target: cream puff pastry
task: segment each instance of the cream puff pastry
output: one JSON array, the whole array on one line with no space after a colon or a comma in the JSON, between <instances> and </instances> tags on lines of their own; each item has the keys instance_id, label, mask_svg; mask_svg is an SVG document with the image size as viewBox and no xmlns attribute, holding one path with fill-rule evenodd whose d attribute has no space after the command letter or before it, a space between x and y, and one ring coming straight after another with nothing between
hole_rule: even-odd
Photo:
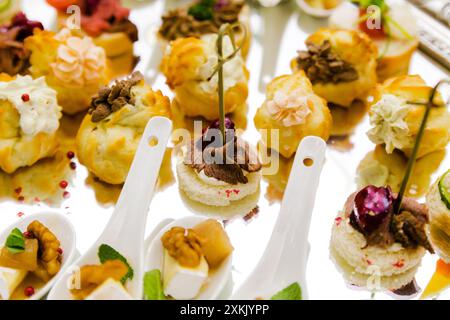
<instances>
[{"instance_id":1,"label":"cream puff pastry","mask_svg":"<svg viewBox=\"0 0 450 320\"><path fill-rule=\"evenodd\" d=\"M219 118L217 93L218 87L218 77L217 73L211 78L217 65L218 59L216 51L217 34L208 34L199 38L183 38L173 41L167 49L160 68L166 77L166 82L175 94L175 100L181 111L188 117L201 116L209 120L213 120ZM248 94L248 85L249 73L239 52L223 66L224 76L225 113L232 113L236 108L244 108ZM227 35L223 41L223 54L225 58L233 53L233 47L230 39Z\"/></svg>"},{"instance_id":2,"label":"cream puff pastry","mask_svg":"<svg viewBox=\"0 0 450 320\"><path fill-rule=\"evenodd\" d=\"M426 197L429 213L430 225L428 231L430 241L438 254L446 263L450 263L450 171L448 171L436 181L430 189Z\"/></svg>"},{"instance_id":3,"label":"cream puff pastry","mask_svg":"<svg viewBox=\"0 0 450 320\"><path fill-rule=\"evenodd\" d=\"M371 128L367 133L370 140L376 144L384 144L387 153L391 153L396 149L401 150L408 158L411 154L412 150L431 92L432 88L427 86L423 79L419 76L415 75L392 78L377 86L373 93L374 97L369 110ZM434 99L434 105L431 110L423 137L419 148L417 157L419 158L432 152L445 148L450 140L450 115L440 94L437 94Z\"/></svg>"},{"instance_id":4,"label":"cream puff pastry","mask_svg":"<svg viewBox=\"0 0 450 320\"><path fill-rule=\"evenodd\" d=\"M305 136L312 135L318 136L326 140L329 138L332 122L331 115L325 100L316 95L313 91L311 83L302 70L292 75L283 75L272 80L267 86L266 100L261 107L257 110L254 120L256 128L261 131L263 141L267 147L277 150L282 155L287 158L293 155L296 151L299 143ZM272 130L277 130L279 135L279 139L272 140Z\"/></svg>"},{"instance_id":5,"label":"cream puff pastry","mask_svg":"<svg viewBox=\"0 0 450 320\"><path fill-rule=\"evenodd\" d=\"M138 39L138 30L135 24L129 20L130 10L122 5L120 0L98 0L94 1L84 0L47 0L47 2L58 10L58 23L61 28L70 27L74 22L71 16L72 12L68 11L69 8L75 5L81 9L80 25L76 31L80 36L88 36L93 38L94 43L104 49L107 57L112 63L112 71L115 77L129 74L133 69L138 59L134 55L134 44Z\"/></svg>"},{"instance_id":6,"label":"cream puff pastry","mask_svg":"<svg viewBox=\"0 0 450 320\"><path fill-rule=\"evenodd\" d=\"M77 36L68 29L63 29L58 34L48 31L43 31L36 29L34 35L25 39L25 48L31 51L30 64L31 62L30 72L33 77L38 77L45 76L47 84L58 92L58 101L65 113L72 114L88 109L90 101L93 96L99 89L110 81L111 77L109 65L104 49L95 45L91 38Z\"/></svg>"},{"instance_id":7,"label":"cream puff pastry","mask_svg":"<svg viewBox=\"0 0 450 320\"><path fill-rule=\"evenodd\" d=\"M144 129L149 120L154 116L163 116L170 117L170 100L159 91L154 91L144 82L143 77L140 73L133 73L128 79L117 81L110 87L102 88L96 96L92 99L90 108L79 129L76 140L78 160L102 181L112 184L122 184L126 178Z\"/></svg>"},{"instance_id":8,"label":"cream puff pastry","mask_svg":"<svg viewBox=\"0 0 450 320\"><path fill-rule=\"evenodd\" d=\"M376 17L375 12L366 5L345 2L334 11L329 20L329 26L332 28L356 30L366 33L374 42L378 48L379 56L377 68L377 74L380 82L392 77L408 74L410 62L412 55L417 48L419 43L417 34L418 30L416 19L412 13L408 3L406 1L390 0L388 1L377 1L381 6L380 10L381 14L379 27L373 21ZM370 17L371 14L375 16Z\"/></svg>"},{"instance_id":9,"label":"cream puff pastry","mask_svg":"<svg viewBox=\"0 0 450 320\"><path fill-rule=\"evenodd\" d=\"M246 5L244 0L196 0L188 6L177 8L166 13L162 18L162 24L158 32L159 38L166 44L177 39L191 37L200 38L206 34L217 34L222 24L228 23L231 24L239 23L243 26L235 28L235 37L237 45L242 47L242 56L246 58L250 47L250 25L249 16L250 10L248 5ZM241 30L242 27L247 30Z\"/></svg>"},{"instance_id":10,"label":"cream puff pastry","mask_svg":"<svg viewBox=\"0 0 450 320\"><path fill-rule=\"evenodd\" d=\"M61 108L58 104L56 92L47 85L44 77L33 79L29 76L19 76L13 78L5 74L0 74L0 168L7 173L11 173L20 167L28 166L32 165L43 158L52 156L57 151L58 144L56 136L56 132L59 127L59 121L61 117Z\"/></svg>"},{"instance_id":11,"label":"cream puff pastry","mask_svg":"<svg viewBox=\"0 0 450 320\"><path fill-rule=\"evenodd\" d=\"M345 30L336 30L323 28L308 37L306 41L307 51L298 51L298 56L291 63L291 67L293 71L304 70L313 85L314 92L329 102L344 107L351 107L352 102L357 99L364 101L372 88L376 85L377 80L376 71L377 48L367 35L355 31Z\"/></svg>"},{"instance_id":12,"label":"cream puff pastry","mask_svg":"<svg viewBox=\"0 0 450 320\"><path fill-rule=\"evenodd\" d=\"M367 186L349 197L344 209L336 218L333 225L330 248L331 256L348 283L374 291L385 290L397 290L412 282L426 250L434 252L426 236L425 228L428 222L426 206L418 203L412 199L404 198L400 212L394 214L393 207L395 196L389 187L381 187Z\"/></svg>"}]
</instances>

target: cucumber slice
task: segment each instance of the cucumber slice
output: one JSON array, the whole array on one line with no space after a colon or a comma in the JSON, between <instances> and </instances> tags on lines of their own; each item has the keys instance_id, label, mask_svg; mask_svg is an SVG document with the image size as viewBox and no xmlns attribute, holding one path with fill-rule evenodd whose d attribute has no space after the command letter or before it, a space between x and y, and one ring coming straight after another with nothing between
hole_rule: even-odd
<instances>
[{"instance_id":1,"label":"cucumber slice","mask_svg":"<svg viewBox=\"0 0 450 320\"><path fill-rule=\"evenodd\" d=\"M12 0L0 0L0 12L6 11L11 6Z\"/></svg>"},{"instance_id":2,"label":"cucumber slice","mask_svg":"<svg viewBox=\"0 0 450 320\"><path fill-rule=\"evenodd\" d=\"M438 188L441 196L441 199L449 210L450 210L450 190L445 185L444 180L449 179L450 179L450 170L448 170L441 178L438 184Z\"/></svg>"}]
</instances>

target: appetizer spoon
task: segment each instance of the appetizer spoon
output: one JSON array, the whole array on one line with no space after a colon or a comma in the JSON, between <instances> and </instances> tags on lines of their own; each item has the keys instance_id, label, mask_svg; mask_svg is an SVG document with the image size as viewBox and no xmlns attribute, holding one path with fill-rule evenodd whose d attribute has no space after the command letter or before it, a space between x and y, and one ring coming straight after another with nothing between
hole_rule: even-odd
<instances>
[{"instance_id":1,"label":"appetizer spoon","mask_svg":"<svg viewBox=\"0 0 450 320\"><path fill-rule=\"evenodd\" d=\"M60 278L50 293L48 299L53 300L73 300L69 284L72 272L85 265L92 264L99 264L98 249L102 244L106 244L114 248L126 258L134 271L134 277L126 283L126 288L129 294L135 299L142 299L143 290L143 263L144 235L147 215L152 198L166 146L171 133L172 126L169 119L162 117L154 117L148 123L141 140L114 212L107 226L95 244L81 257L74 263L73 267Z\"/></svg>"},{"instance_id":2,"label":"appetizer spoon","mask_svg":"<svg viewBox=\"0 0 450 320\"><path fill-rule=\"evenodd\" d=\"M156 269L162 270L163 266L164 252L161 239L165 232L174 227L192 228L202 222L209 219L205 217L195 216L190 216L173 221L161 228L157 234L152 233L152 239L149 238L149 245L146 251L145 266L145 271L150 271ZM207 285L203 288L195 300L212 300L217 299L224 289L230 276L232 267L232 254L221 263L223 264L209 276ZM162 226L160 224L157 228Z\"/></svg>"},{"instance_id":3,"label":"appetizer spoon","mask_svg":"<svg viewBox=\"0 0 450 320\"><path fill-rule=\"evenodd\" d=\"M297 150L277 221L268 245L259 263L241 287L237 290L231 299L244 300L250 300L262 297L267 300L278 292L294 283L298 283L301 287L303 299L307 298L307 291L305 275L309 250L308 235L313 208L320 175L324 161L326 144L321 138L308 136L302 140Z\"/></svg>"},{"instance_id":4,"label":"appetizer spoon","mask_svg":"<svg viewBox=\"0 0 450 320\"><path fill-rule=\"evenodd\" d=\"M33 214L22 218L4 230L0 235L0 243L5 243L6 239L14 228L17 228L24 232L30 223L36 220L43 224L57 237L61 244L63 251L61 267L60 271L49 281L41 288L36 290L35 294L28 298L30 300L37 300L42 299L45 295L65 272L70 265L76 259L79 254L76 248L76 235L75 230L71 222L61 213L49 212L41 212L43 213Z\"/></svg>"}]
</instances>

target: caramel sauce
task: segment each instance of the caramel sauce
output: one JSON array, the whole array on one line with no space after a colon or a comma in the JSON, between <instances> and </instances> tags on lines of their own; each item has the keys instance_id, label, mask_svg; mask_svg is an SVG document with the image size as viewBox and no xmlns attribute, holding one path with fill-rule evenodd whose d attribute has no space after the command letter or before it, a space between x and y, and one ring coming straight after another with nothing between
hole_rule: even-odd
<instances>
[{"instance_id":1,"label":"caramel sauce","mask_svg":"<svg viewBox=\"0 0 450 320\"><path fill-rule=\"evenodd\" d=\"M32 273L28 273L28 274L22 282L15 290L10 296L10 300L25 300L29 298L25 294L25 289L30 286L34 288L36 292L40 289L45 286L46 282L43 281Z\"/></svg>"}]
</instances>

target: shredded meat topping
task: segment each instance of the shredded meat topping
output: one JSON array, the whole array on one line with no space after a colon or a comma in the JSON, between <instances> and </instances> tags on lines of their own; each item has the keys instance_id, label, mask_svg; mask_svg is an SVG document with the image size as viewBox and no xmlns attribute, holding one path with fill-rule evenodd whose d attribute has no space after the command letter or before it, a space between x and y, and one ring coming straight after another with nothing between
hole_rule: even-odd
<instances>
[{"instance_id":1,"label":"shredded meat topping","mask_svg":"<svg viewBox=\"0 0 450 320\"><path fill-rule=\"evenodd\" d=\"M92 100L89 112L92 115L91 122L98 122L105 119L111 114L119 110L126 105L129 104L133 105L135 103L134 98L131 94L131 88L143 80L143 75L139 72L134 72L129 78L122 80L116 80L114 84L110 87L103 87L99 92Z\"/></svg>"},{"instance_id":2,"label":"shredded meat topping","mask_svg":"<svg viewBox=\"0 0 450 320\"><path fill-rule=\"evenodd\" d=\"M351 196L346 204L345 208L347 216L350 216L350 223L354 229L363 234L366 240L366 246L373 246L386 247L398 242L405 248L416 248L420 246L428 250L429 252L434 253L433 249L429 242L425 232L425 227L428 222L428 218L427 207L413 199L405 197L402 202L401 210L399 214L394 214L392 210L384 221L380 225L377 229L370 233L364 232L354 220L350 214L353 209L353 205L355 194Z\"/></svg>"},{"instance_id":3,"label":"shredded meat topping","mask_svg":"<svg viewBox=\"0 0 450 320\"><path fill-rule=\"evenodd\" d=\"M304 51L298 51L297 64L297 68L305 71L306 74L313 84L318 83L327 83L331 82L335 83L352 81L358 79L358 74L355 68L350 64L340 58L337 54L333 52L330 42L326 39L320 46L310 42L306 43L308 50Z\"/></svg>"},{"instance_id":4,"label":"shredded meat topping","mask_svg":"<svg viewBox=\"0 0 450 320\"><path fill-rule=\"evenodd\" d=\"M217 147L214 141L205 147L205 135L196 141L192 140L189 146L186 159L185 164L191 167L198 172L204 171L205 175L227 183L235 185L239 183L247 184L248 180L244 173L244 170L249 173L261 170L262 166L256 154L247 142L235 136L233 130L227 130L227 143Z\"/></svg>"},{"instance_id":5,"label":"shredded meat topping","mask_svg":"<svg viewBox=\"0 0 450 320\"><path fill-rule=\"evenodd\" d=\"M221 25L225 23L233 24L239 21L239 15L244 5L244 1L230 1L223 5L214 7L212 18L213 19L200 21L188 14L188 8L180 8L170 11L162 17L163 21L158 33L166 40L171 41L181 38L188 37L194 37L198 38L204 34L215 33L219 31Z\"/></svg>"}]
</instances>

